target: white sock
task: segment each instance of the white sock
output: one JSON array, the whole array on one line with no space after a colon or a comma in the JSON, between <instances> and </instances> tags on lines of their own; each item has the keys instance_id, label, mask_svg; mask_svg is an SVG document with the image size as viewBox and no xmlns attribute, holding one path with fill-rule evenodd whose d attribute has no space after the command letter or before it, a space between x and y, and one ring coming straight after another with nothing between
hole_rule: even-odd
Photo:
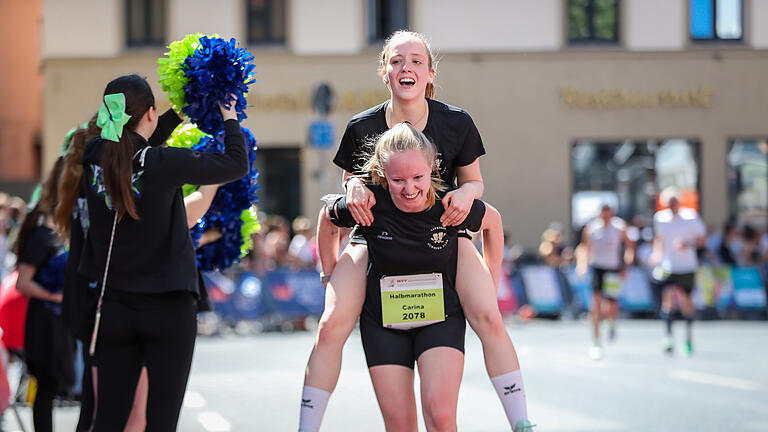
<instances>
[{"instance_id":1,"label":"white sock","mask_svg":"<svg viewBox=\"0 0 768 432\"><path fill-rule=\"evenodd\" d=\"M508 420L513 428L519 420L528 420L525 392L522 379L521 371L519 369L514 371L491 378L491 381L500 399L505 411Z\"/></svg>"},{"instance_id":2,"label":"white sock","mask_svg":"<svg viewBox=\"0 0 768 432\"><path fill-rule=\"evenodd\" d=\"M320 389L304 385L301 400L299 432L316 432L319 430L331 393Z\"/></svg>"}]
</instances>

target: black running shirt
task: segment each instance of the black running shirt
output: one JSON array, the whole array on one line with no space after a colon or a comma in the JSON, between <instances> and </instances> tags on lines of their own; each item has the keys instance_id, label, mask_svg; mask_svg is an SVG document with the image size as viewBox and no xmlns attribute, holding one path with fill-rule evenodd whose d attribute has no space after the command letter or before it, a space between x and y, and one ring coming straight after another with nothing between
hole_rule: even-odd
<instances>
[{"instance_id":1,"label":"black running shirt","mask_svg":"<svg viewBox=\"0 0 768 432\"><path fill-rule=\"evenodd\" d=\"M429 115L423 133L436 145L439 155L441 176L447 185L455 187L456 167L469 165L485 153L481 137L471 117L463 110L428 98ZM357 114L349 121L334 160L336 165L353 174L359 174L359 170L366 160L365 151L366 142L372 141L389 129L386 122L385 111L388 101Z\"/></svg>"},{"instance_id":2,"label":"black running shirt","mask_svg":"<svg viewBox=\"0 0 768 432\"><path fill-rule=\"evenodd\" d=\"M445 209L438 202L429 209L414 213L403 212L395 206L387 190L380 186L369 186L375 195L376 203L371 210L374 216L374 223L368 227L360 227L367 240L369 259L366 296L361 317L382 325L380 287L380 279L384 276L406 275L439 272L443 274L445 315L463 314L455 287L456 271L458 251L458 230L479 231L485 212L485 204L479 200L475 200L468 215L460 225L456 226L443 227L439 221ZM337 219L333 220L336 225L344 227L352 227L356 225L346 205L345 197L336 203Z\"/></svg>"}]
</instances>

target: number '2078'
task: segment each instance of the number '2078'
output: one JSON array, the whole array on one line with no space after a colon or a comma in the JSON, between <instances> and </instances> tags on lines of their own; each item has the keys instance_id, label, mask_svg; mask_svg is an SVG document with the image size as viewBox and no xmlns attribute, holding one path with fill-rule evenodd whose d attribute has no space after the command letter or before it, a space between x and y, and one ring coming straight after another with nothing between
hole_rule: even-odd
<instances>
[{"instance_id":1,"label":"number '2078'","mask_svg":"<svg viewBox=\"0 0 768 432\"><path fill-rule=\"evenodd\" d=\"M423 312L412 312L408 313L403 313L402 319L405 320L412 320L425 319L425 313Z\"/></svg>"}]
</instances>

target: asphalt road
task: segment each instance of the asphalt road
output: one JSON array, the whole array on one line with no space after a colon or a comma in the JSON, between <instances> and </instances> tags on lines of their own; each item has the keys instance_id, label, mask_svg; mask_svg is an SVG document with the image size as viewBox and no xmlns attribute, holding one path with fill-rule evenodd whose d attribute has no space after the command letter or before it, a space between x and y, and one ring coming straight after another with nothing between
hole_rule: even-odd
<instances>
[{"instance_id":1,"label":"asphalt road","mask_svg":"<svg viewBox=\"0 0 768 432\"><path fill-rule=\"evenodd\" d=\"M510 323L508 329L519 353L527 393L530 418L538 424L537 431L768 431L768 322L697 322L695 329L695 354L688 359L680 350L670 357L661 352L662 323L655 321L620 321L617 341L606 345L603 360L595 361L588 358L589 330L587 321L535 321L527 323ZM199 339L179 430L184 432L245 431L291 431L297 429L299 400L304 367L314 337L308 331L241 336L232 335ZM345 348L341 379L326 412L323 431L383 431L383 425L365 365L358 333L354 333ZM508 431L503 412L484 370L481 347L477 338L469 329L464 376L459 402L458 429L462 431ZM57 408L56 431L74 430L77 408ZM6 414L3 423L6 431L20 430L12 416ZM22 408L22 417L29 422L29 408ZM679 342L683 334L683 324L676 327Z\"/></svg>"}]
</instances>

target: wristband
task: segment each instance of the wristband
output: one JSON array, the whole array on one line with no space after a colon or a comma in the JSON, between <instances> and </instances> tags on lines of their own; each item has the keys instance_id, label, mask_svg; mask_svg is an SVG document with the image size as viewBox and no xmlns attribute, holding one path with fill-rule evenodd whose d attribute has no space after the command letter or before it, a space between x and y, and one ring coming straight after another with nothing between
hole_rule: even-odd
<instances>
[{"instance_id":1,"label":"wristband","mask_svg":"<svg viewBox=\"0 0 768 432\"><path fill-rule=\"evenodd\" d=\"M327 283L330 281L331 275L332 274L328 274L320 273L320 279L321 283Z\"/></svg>"}]
</instances>

